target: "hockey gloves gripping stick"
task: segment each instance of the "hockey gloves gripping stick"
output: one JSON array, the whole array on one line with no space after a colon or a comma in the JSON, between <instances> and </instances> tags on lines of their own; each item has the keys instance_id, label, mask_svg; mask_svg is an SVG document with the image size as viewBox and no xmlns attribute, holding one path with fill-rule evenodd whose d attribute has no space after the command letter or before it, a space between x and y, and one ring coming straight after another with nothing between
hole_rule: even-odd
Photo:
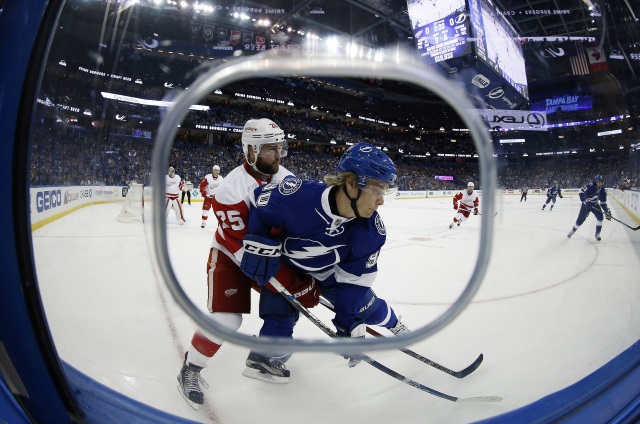
<instances>
[{"instance_id":1,"label":"hockey gloves gripping stick","mask_svg":"<svg viewBox=\"0 0 640 424\"><path fill-rule=\"evenodd\" d=\"M607 212L604 212L601 208L597 208L593 206L592 206L591 210L603 213L606 219L609 220L613 220L618 222L629 228L634 231L640 230L640 226L633 227L622 221L614 217L612 217L610 208Z\"/></svg>"},{"instance_id":2,"label":"hockey gloves gripping stick","mask_svg":"<svg viewBox=\"0 0 640 424\"><path fill-rule=\"evenodd\" d=\"M241 269L248 277L256 281L260 286L264 286L278 271L280 267L281 243L277 241L264 237L249 234L245 236L243 243L244 251L243 257L241 263Z\"/></svg>"}]
</instances>

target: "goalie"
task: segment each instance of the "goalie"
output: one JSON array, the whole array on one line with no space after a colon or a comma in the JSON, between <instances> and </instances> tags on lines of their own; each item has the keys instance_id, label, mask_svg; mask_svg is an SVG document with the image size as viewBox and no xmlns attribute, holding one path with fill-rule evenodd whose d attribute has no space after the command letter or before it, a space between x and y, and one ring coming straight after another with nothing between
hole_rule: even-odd
<instances>
[{"instance_id":1,"label":"goalie","mask_svg":"<svg viewBox=\"0 0 640 424\"><path fill-rule=\"evenodd\" d=\"M176 174L174 167L170 166L168 170L168 173L165 177L166 186L165 189L166 194L165 215L167 218L171 210L174 210L178 224L182 225L186 222L179 197L183 188L183 182L180 176Z\"/></svg>"}]
</instances>

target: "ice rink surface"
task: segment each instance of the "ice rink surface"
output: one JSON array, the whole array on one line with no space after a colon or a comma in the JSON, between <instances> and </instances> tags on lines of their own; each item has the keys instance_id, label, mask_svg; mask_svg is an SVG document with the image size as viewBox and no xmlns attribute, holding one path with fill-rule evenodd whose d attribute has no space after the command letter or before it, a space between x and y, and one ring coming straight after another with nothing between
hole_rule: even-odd
<instances>
[{"instance_id":1,"label":"ice rink surface","mask_svg":"<svg viewBox=\"0 0 640 424\"><path fill-rule=\"evenodd\" d=\"M379 273L373 290L390 303L410 328L421 327L442 313L457 297L468 282L479 249L492 249L488 273L472 302L451 325L409 348L449 368L462 369L483 352L485 361L473 374L459 380L397 351L370 352L374 359L426 386L457 397L503 396L500 403L455 403L432 396L389 377L365 363L349 369L344 359L336 354L297 353L286 363L291 372L290 384L276 385L242 377L247 348L226 343L202 373L209 384L202 409L195 411L178 394L176 377L196 326L175 303L154 265L149 224L123 224L116 221L122 204L103 204L82 208L32 233L38 281L49 326L61 359L102 384L154 408L195 421L226 424L265 423L467 423L511 411L571 385L596 370L640 339L640 235L613 221L604 221L601 243L594 240L595 220L592 214L570 240L566 236L579 212L578 196L559 198L553 211L540 211L546 197L530 194L526 203L517 196L498 197L493 246L479 246L480 217L473 216L459 227L447 228L454 215L451 198L398 200L379 208L387 229L387 242L378 260ZM180 227L171 214L167 222L170 255L177 277L192 301L204 311L207 294L205 267L215 222L211 213L208 226L201 230L201 202L184 206L188 222ZM326 336L302 316L293 335L297 338L322 338ZM253 314L245 316L240 332L257 335L260 327L255 294ZM610 195L614 216L633 225L633 221ZM319 305L312 311L330 325L331 313Z\"/></svg>"}]
</instances>

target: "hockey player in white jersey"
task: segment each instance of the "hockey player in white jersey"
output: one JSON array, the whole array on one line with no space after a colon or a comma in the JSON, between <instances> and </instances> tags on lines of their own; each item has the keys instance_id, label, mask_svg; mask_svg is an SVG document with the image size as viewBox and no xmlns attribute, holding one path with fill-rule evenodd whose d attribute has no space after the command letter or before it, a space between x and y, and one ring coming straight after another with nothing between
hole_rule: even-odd
<instances>
[{"instance_id":1,"label":"hockey player in white jersey","mask_svg":"<svg viewBox=\"0 0 640 424\"><path fill-rule=\"evenodd\" d=\"M166 194L165 215L167 217L172 209L174 210L177 223L183 225L186 221L179 198L183 188L183 183L180 176L175 173L175 168L171 166L168 170L168 173L165 177L166 186L165 189Z\"/></svg>"},{"instance_id":2,"label":"hockey player in white jersey","mask_svg":"<svg viewBox=\"0 0 640 424\"><path fill-rule=\"evenodd\" d=\"M242 135L242 145L245 158L245 162L231 171L226 177L223 184L217 187L212 200L212 206L219 224L210 248L206 270L207 274L208 293L207 306L214 321L232 331L238 331L243 321L242 314L251 313L251 291L254 281L247 277L239 267L243 252L243 238L247 234L250 198L257 187L270 183L277 184L285 177L293 175L280 164L280 160L287 155L287 146L283 130L271 120L263 118L246 122ZM197 330L194 334L178 378L180 392L191 406L196 410L204 401L204 395L200 386L200 372L221 347L224 340ZM300 280L313 282L309 276Z\"/></svg>"},{"instance_id":3,"label":"hockey player in white jersey","mask_svg":"<svg viewBox=\"0 0 640 424\"><path fill-rule=\"evenodd\" d=\"M212 207L212 202L213 196L217 188L222 182L224 179L220 174L220 168L218 165L214 165L211 174L207 174L201 182L199 186L200 191L203 198L202 219L201 228L205 228L208 218L209 212Z\"/></svg>"},{"instance_id":4,"label":"hockey player in white jersey","mask_svg":"<svg viewBox=\"0 0 640 424\"><path fill-rule=\"evenodd\" d=\"M453 222L449 225L450 230L455 225L459 226L463 222L468 219L471 211L473 211L474 215L478 215L478 210L479 200L477 194L474 190L475 185L472 181L467 184L467 189L456 194L453 199L453 207L457 212L456 216L453 218Z\"/></svg>"}]
</instances>

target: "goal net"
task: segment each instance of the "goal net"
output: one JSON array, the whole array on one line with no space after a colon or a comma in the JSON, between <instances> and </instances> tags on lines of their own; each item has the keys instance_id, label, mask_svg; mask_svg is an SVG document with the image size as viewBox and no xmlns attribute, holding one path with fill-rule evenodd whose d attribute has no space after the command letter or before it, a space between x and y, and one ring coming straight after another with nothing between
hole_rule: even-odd
<instances>
[{"instance_id":1,"label":"goal net","mask_svg":"<svg viewBox=\"0 0 640 424\"><path fill-rule=\"evenodd\" d=\"M134 222L144 222L143 214L144 204L144 184L131 184L128 190L120 213L118 217L118 221L127 223Z\"/></svg>"}]
</instances>

